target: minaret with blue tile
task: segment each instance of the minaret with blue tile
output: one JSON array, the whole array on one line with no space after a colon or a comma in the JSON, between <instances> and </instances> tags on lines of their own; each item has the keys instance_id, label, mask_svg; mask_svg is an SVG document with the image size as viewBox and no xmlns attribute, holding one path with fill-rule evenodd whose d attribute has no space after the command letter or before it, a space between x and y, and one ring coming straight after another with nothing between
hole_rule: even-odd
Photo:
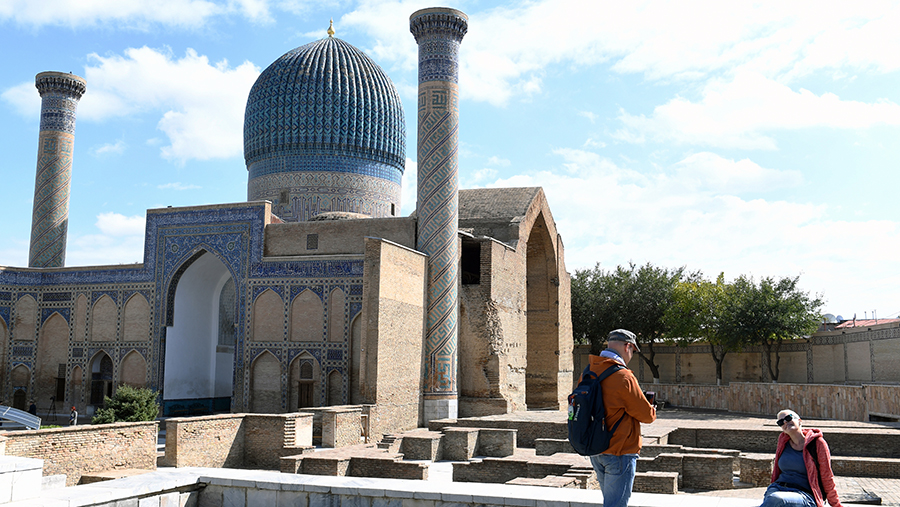
<instances>
[{"instance_id":1,"label":"minaret with blue tile","mask_svg":"<svg viewBox=\"0 0 900 507\"><path fill-rule=\"evenodd\" d=\"M40 127L29 259L29 267L64 267L65 259L70 183L73 155L77 104L86 90L86 83L84 79L73 74L57 72L43 72L36 75L35 84L42 99Z\"/></svg>"},{"instance_id":2,"label":"minaret with blue tile","mask_svg":"<svg viewBox=\"0 0 900 507\"><path fill-rule=\"evenodd\" d=\"M425 348L425 379L424 400L425 420L457 417L458 389L457 377L458 365L458 203L459 47L467 31L467 16L460 11L448 8L429 8L417 11L410 16L410 29L418 45L418 73L417 208L418 226L417 249L429 255Z\"/></svg>"}]
</instances>

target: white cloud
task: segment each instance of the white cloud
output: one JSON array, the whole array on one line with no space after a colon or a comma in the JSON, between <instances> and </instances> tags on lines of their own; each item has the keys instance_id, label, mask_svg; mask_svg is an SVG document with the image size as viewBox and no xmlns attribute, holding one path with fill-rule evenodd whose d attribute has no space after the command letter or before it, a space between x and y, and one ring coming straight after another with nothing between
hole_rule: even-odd
<instances>
[{"instance_id":1,"label":"white cloud","mask_svg":"<svg viewBox=\"0 0 900 507\"><path fill-rule=\"evenodd\" d=\"M796 187L803 183L802 173L795 170L776 170L761 167L747 158L739 161L727 159L710 152L701 152L689 156L674 165L675 175L680 183L696 190L706 190L718 193L739 194L750 192L760 192L780 188Z\"/></svg>"},{"instance_id":2,"label":"white cloud","mask_svg":"<svg viewBox=\"0 0 900 507\"><path fill-rule=\"evenodd\" d=\"M785 85L753 72L741 72L731 80L713 80L704 88L702 99L696 102L678 96L664 104L656 107L650 116L629 114L623 110L619 117L624 126L612 136L630 142L643 142L645 138L680 143L742 149L777 149L777 143L770 133L777 130L819 127L862 129L878 125L900 125L900 105L887 100L868 103L841 99L833 93L816 94L802 88L796 91Z\"/></svg>"},{"instance_id":3,"label":"white cloud","mask_svg":"<svg viewBox=\"0 0 900 507\"><path fill-rule=\"evenodd\" d=\"M100 156L108 154L121 154L125 152L126 146L125 141L119 140L114 143L108 143L100 146L92 150L95 156Z\"/></svg>"},{"instance_id":4,"label":"white cloud","mask_svg":"<svg viewBox=\"0 0 900 507\"><path fill-rule=\"evenodd\" d=\"M737 197L733 192L757 185L755 178L774 175L792 183L792 173L763 169L749 160L736 162L705 154L687 158L667 171L647 177L592 153L579 150L557 150L564 170L546 171L497 180L490 187L542 186L548 197L558 227L566 244L566 256L569 272L601 262L607 269L630 261L674 267L683 265L713 275L723 270L730 279L743 273L758 276L800 276L803 287L812 292L821 292L827 287L828 310L846 313L856 305L870 305L874 308L898 301L889 283L900 283L900 274L893 269L893 254L900 246L900 222L893 220L850 222L829 219L829 206ZM683 180L679 171L709 171L711 166L723 167L732 175L748 170L753 175L735 185L718 182L701 189ZM851 232L853 241L836 239Z\"/></svg>"},{"instance_id":5,"label":"white cloud","mask_svg":"<svg viewBox=\"0 0 900 507\"><path fill-rule=\"evenodd\" d=\"M607 146L605 142L600 141L593 138L588 138L585 142L582 147L585 148L603 148Z\"/></svg>"},{"instance_id":6,"label":"white cloud","mask_svg":"<svg viewBox=\"0 0 900 507\"><path fill-rule=\"evenodd\" d=\"M171 189L179 191L187 190L200 189L201 187L196 185L190 184L185 185L179 182L174 182L172 183L163 184L156 187L159 189Z\"/></svg>"},{"instance_id":7,"label":"white cloud","mask_svg":"<svg viewBox=\"0 0 900 507\"><path fill-rule=\"evenodd\" d=\"M39 120L41 101L33 82L26 82L14 86L4 91L0 97L14 108L18 114L27 119Z\"/></svg>"},{"instance_id":8,"label":"white cloud","mask_svg":"<svg viewBox=\"0 0 900 507\"><path fill-rule=\"evenodd\" d=\"M225 7L214 2L203 0L157 0L150 2L139 0L97 0L89 1L51 0L34 1L28 0L6 0L0 3L0 20L11 20L18 24L36 26L58 26L79 27L109 24L118 27L146 28L148 24L160 24L185 27L198 27L211 17L226 11ZM244 0L237 3L254 3L253 0Z\"/></svg>"},{"instance_id":9,"label":"white cloud","mask_svg":"<svg viewBox=\"0 0 900 507\"><path fill-rule=\"evenodd\" d=\"M93 65L86 67L85 77L91 86L79 104L79 120L98 121L111 117L163 111L157 127L167 135L170 144L160 148L164 158L181 163L191 159L226 158L241 155L243 143L242 130L244 108L249 91L260 70L249 61L232 68L225 60L213 64L190 48L182 58L174 57L171 52L143 47L127 49L123 55L101 56L93 53L89 58Z\"/></svg>"},{"instance_id":10,"label":"white cloud","mask_svg":"<svg viewBox=\"0 0 900 507\"><path fill-rule=\"evenodd\" d=\"M593 0L547 0L512 4L483 11L469 19L469 32L461 44L460 79L463 97L505 106L512 98L541 92L543 74L550 65L579 67L610 63L614 72L643 75L650 80L702 82L709 78L746 70L785 82L821 70L871 70L887 73L900 68L900 37L896 37L896 27L900 25L900 4L890 0L828 5L828 9L812 1L715 2L710 0L601 3ZM412 37L397 37L408 31L407 14L429 4L424 1L362 1L357 9L341 18L341 23L361 27L377 39L370 53L380 62L394 62L406 69L415 69L416 47Z\"/></svg>"},{"instance_id":11,"label":"white cloud","mask_svg":"<svg viewBox=\"0 0 900 507\"><path fill-rule=\"evenodd\" d=\"M143 237L145 229L145 216L133 216L129 217L113 212L106 212L98 215L95 225L106 235L116 237L137 235Z\"/></svg>"},{"instance_id":12,"label":"white cloud","mask_svg":"<svg viewBox=\"0 0 900 507\"><path fill-rule=\"evenodd\" d=\"M579 114L577 115L587 118L592 124L596 122L597 116L595 113L588 111L581 111L577 113Z\"/></svg>"},{"instance_id":13,"label":"white cloud","mask_svg":"<svg viewBox=\"0 0 900 507\"><path fill-rule=\"evenodd\" d=\"M491 165L503 167L508 167L511 163L509 159L502 158L495 156L491 156L488 160L488 164Z\"/></svg>"}]
</instances>

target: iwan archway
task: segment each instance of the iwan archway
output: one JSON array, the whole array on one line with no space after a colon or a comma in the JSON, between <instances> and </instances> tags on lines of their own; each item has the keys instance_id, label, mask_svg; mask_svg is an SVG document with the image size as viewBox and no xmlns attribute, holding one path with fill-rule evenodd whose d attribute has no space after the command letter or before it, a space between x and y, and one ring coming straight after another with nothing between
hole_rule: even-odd
<instances>
[{"instance_id":1,"label":"iwan archway","mask_svg":"<svg viewBox=\"0 0 900 507\"><path fill-rule=\"evenodd\" d=\"M165 332L165 358L163 386L163 416L196 415L230 411L233 388L236 309L235 285L228 269L215 255L201 250L185 262L170 282L170 305Z\"/></svg>"}]
</instances>

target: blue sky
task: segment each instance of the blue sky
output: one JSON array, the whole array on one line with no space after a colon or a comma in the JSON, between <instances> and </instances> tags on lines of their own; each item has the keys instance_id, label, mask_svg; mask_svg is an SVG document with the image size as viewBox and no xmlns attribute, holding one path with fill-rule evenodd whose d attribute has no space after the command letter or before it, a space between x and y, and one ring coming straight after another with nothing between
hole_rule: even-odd
<instances>
[{"instance_id":1,"label":"blue sky","mask_svg":"<svg viewBox=\"0 0 900 507\"><path fill-rule=\"evenodd\" d=\"M900 2L888 2L626 2L537 0L528 2L454 2L471 19L461 54L461 187L543 186L564 241L569 272L599 263L608 269L630 261L702 271L707 275L801 276L801 287L826 299L825 311L843 315L895 317L900 313L900 205ZM247 174L242 152L242 116L250 87L263 68L290 49L323 37L332 17L338 36L368 53L391 76L405 104L408 132L402 213L415 209L415 43L407 27L410 13L435 4L420 1L138 0L53 1L5 0L0 6L0 145L2 161L0 265L27 265L40 101L32 82L39 71L70 71L87 79L87 92L79 105L71 192L67 266L141 262L146 208L246 201Z\"/></svg>"}]
</instances>

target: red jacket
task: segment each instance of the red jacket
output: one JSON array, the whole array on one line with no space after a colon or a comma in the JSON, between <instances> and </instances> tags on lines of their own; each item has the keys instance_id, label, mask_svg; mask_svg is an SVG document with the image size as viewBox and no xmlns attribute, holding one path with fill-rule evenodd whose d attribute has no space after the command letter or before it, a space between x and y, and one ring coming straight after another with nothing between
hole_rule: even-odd
<instances>
[{"instance_id":1,"label":"red jacket","mask_svg":"<svg viewBox=\"0 0 900 507\"><path fill-rule=\"evenodd\" d=\"M842 507L838 497L834 482L834 476L831 466L831 456L830 451L821 431L817 429L802 429L805 439L802 454L813 496L818 507L825 507L825 497L832 507ZM781 433L778 441L772 477L772 483L776 481L781 472L778 463L780 457L785 447L790 442L790 437L785 433ZM818 464L809 451L812 446L816 448ZM816 475L816 469L820 473L818 478ZM821 488L820 486L819 477L821 478Z\"/></svg>"},{"instance_id":2,"label":"red jacket","mask_svg":"<svg viewBox=\"0 0 900 507\"><path fill-rule=\"evenodd\" d=\"M621 418L622 420L611 439L609 448L603 453L616 455L635 454L639 452L642 446L640 423L652 423L656 418L656 412L644 396L639 384L631 370L626 368L616 372L601 382L607 425L611 429ZM593 355L589 355L589 362L591 370L599 375L609 367L617 363L614 359Z\"/></svg>"}]
</instances>

